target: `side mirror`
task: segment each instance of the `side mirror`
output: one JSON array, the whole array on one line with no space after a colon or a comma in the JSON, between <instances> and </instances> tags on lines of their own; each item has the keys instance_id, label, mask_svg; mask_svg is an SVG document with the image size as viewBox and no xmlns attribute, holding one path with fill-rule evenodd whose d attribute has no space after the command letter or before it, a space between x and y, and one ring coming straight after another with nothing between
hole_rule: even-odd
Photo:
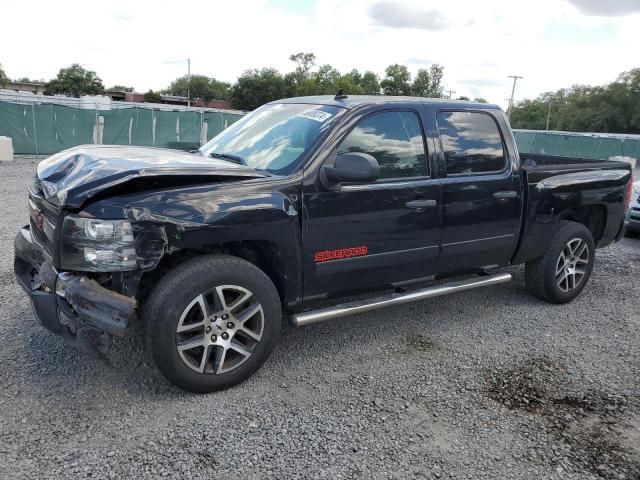
<instances>
[{"instance_id":1,"label":"side mirror","mask_svg":"<svg viewBox=\"0 0 640 480\"><path fill-rule=\"evenodd\" d=\"M338 154L333 165L323 167L324 174L327 180L333 184L345 182L362 183L368 183L376 181L379 177L380 167L376 159L372 156L366 153L357 152Z\"/></svg>"}]
</instances>

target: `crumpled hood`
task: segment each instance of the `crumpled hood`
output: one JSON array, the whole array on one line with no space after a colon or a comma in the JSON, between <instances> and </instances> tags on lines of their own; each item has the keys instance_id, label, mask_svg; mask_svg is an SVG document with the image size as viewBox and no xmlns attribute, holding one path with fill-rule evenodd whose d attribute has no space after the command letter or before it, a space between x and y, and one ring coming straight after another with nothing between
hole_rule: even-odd
<instances>
[{"instance_id":1,"label":"crumpled hood","mask_svg":"<svg viewBox=\"0 0 640 480\"><path fill-rule=\"evenodd\" d=\"M105 190L141 178L179 177L182 184L186 178L193 179L193 183L226 177L230 179L264 177L264 174L250 167L225 161L179 151L146 147L83 145L60 152L40 162L37 167L37 177L45 197L49 201L61 207L78 208L88 199Z\"/></svg>"}]
</instances>

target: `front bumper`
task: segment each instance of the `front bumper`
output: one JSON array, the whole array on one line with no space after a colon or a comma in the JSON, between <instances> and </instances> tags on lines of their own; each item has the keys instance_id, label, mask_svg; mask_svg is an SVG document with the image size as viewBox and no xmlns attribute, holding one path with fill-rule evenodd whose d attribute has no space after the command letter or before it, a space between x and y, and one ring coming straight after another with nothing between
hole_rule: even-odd
<instances>
[{"instance_id":1,"label":"front bumper","mask_svg":"<svg viewBox=\"0 0 640 480\"><path fill-rule=\"evenodd\" d=\"M30 298L36 318L45 328L61 336L68 342L80 350L105 357L109 348L111 335L122 336L128 323L135 313L136 303L134 299L109 290L85 275L65 272L59 273L44 257L39 247L33 243L29 226L24 226L15 238L14 272L19 283Z\"/></svg>"}]
</instances>

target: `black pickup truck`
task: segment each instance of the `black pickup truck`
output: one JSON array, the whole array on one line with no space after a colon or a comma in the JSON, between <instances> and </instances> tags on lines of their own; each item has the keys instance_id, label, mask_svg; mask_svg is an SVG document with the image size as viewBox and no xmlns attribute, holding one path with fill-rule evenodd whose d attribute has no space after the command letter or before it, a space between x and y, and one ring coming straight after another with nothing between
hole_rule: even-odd
<instances>
[{"instance_id":1,"label":"black pickup truck","mask_svg":"<svg viewBox=\"0 0 640 480\"><path fill-rule=\"evenodd\" d=\"M278 339L283 315L298 326L511 280L503 267L525 263L526 286L534 296L553 303L571 302L585 286L593 269L595 250L620 239L631 188L631 168L625 163L519 155L505 114L498 107L486 104L404 97L364 97L339 95L285 99L256 109L193 153L142 147L85 146L69 149L40 162L28 195L30 224L21 229L15 240L15 274L29 296L40 323L82 349L105 355L113 336L121 336L133 322L144 322L148 348L158 369L173 383L190 391L207 392L231 386L249 377L263 364Z\"/></svg>"}]
</instances>

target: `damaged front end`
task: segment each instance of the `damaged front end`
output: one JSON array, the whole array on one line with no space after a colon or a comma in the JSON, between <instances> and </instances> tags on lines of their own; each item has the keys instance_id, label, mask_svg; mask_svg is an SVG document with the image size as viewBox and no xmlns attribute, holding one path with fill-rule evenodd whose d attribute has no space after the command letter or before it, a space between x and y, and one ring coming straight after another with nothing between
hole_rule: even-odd
<instances>
[{"instance_id":1,"label":"damaged front end","mask_svg":"<svg viewBox=\"0 0 640 480\"><path fill-rule=\"evenodd\" d=\"M132 297L110 290L85 274L58 272L33 241L29 226L21 229L15 240L15 251L14 270L19 283L30 297L34 312L39 321L44 327L57 334L81 351L106 359L110 345L111 335L123 336L127 325L135 315L136 300Z\"/></svg>"}]
</instances>

